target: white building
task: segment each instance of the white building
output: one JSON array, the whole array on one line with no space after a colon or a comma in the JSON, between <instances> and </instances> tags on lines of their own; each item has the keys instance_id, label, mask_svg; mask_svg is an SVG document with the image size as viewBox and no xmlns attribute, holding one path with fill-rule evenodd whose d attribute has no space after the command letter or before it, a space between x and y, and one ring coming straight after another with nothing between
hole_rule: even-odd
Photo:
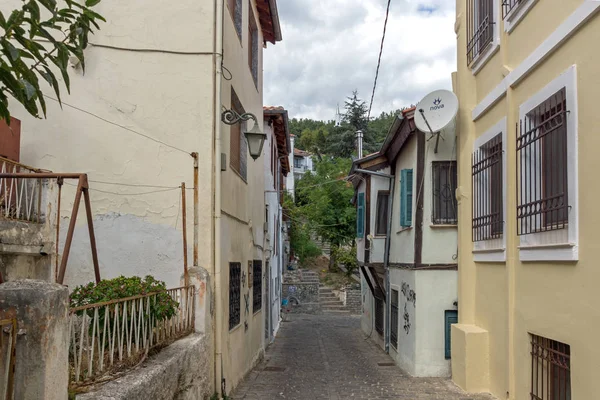
<instances>
[{"instance_id":1,"label":"white building","mask_svg":"<svg viewBox=\"0 0 600 400\"><path fill-rule=\"evenodd\" d=\"M431 135L416 130L413 118L415 108L404 111L394 122L380 152L355 161L350 173L358 175L353 180L356 189L358 261L361 267L363 298L362 328L369 335L385 349L402 369L414 376L450 376L450 324L457 322L457 207L454 193L456 188L455 135L454 130L444 130L436 153L435 139L427 140ZM371 174L374 172L388 174L394 181L392 187L388 178ZM389 239L389 254L387 264L385 247ZM389 286L386 280L386 263L389 268ZM372 173L356 171L363 169Z\"/></svg>"},{"instance_id":2,"label":"white building","mask_svg":"<svg viewBox=\"0 0 600 400\"><path fill-rule=\"evenodd\" d=\"M283 269L285 264L285 251L284 244L285 238L282 206L285 177L291 175L288 155L291 153L291 144L289 132L287 111L281 107L264 107L264 125L267 138L264 145L265 185L265 242L264 246L265 252L265 303L269 311L266 315L265 328L265 338L269 343L273 340L280 326L281 294ZM270 153L270 157L265 156Z\"/></svg>"},{"instance_id":3,"label":"white building","mask_svg":"<svg viewBox=\"0 0 600 400\"><path fill-rule=\"evenodd\" d=\"M295 135L291 134L291 150L289 156L289 163L293 170L293 174L289 174L286 179L286 189L293 197L295 192L295 181L299 180L306 172L314 171L314 167L312 155L308 152L295 147Z\"/></svg>"}]
</instances>

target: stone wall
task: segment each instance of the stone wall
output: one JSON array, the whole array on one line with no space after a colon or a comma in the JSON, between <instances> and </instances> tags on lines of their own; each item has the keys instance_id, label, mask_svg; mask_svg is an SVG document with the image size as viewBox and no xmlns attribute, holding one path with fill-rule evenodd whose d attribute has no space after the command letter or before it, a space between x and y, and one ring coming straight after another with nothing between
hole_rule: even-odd
<instances>
[{"instance_id":1,"label":"stone wall","mask_svg":"<svg viewBox=\"0 0 600 400\"><path fill-rule=\"evenodd\" d=\"M362 308L361 289L347 289L345 299L344 305L351 313L360 314Z\"/></svg>"},{"instance_id":2,"label":"stone wall","mask_svg":"<svg viewBox=\"0 0 600 400\"><path fill-rule=\"evenodd\" d=\"M211 352L209 336L201 334L193 334L173 343L145 362L141 368L131 371L122 377L102 385L87 393L76 395L77 400L197 400L208 400L213 393L211 374Z\"/></svg>"},{"instance_id":3,"label":"stone wall","mask_svg":"<svg viewBox=\"0 0 600 400\"><path fill-rule=\"evenodd\" d=\"M289 299L288 307L290 312L295 313L315 313L320 311L319 294L319 283L305 283L300 282L296 283L284 283L282 290L282 299Z\"/></svg>"}]
</instances>

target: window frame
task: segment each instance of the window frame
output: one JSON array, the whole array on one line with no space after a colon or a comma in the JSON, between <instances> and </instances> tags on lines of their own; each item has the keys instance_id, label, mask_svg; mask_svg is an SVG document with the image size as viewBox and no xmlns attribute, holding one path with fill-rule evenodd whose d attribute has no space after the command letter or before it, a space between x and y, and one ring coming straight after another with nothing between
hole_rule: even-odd
<instances>
[{"instance_id":1,"label":"window frame","mask_svg":"<svg viewBox=\"0 0 600 400\"><path fill-rule=\"evenodd\" d=\"M504 27L504 32L511 33L515 29L518 24L538 1L539 0L520 0L518 4L514 6L506 15L503 15Z\"/></svg>"},{"instance_id":2,"label":"window frame","mask_svg":"<svg viewBox=\"0 0 600 400\"><path fill-rule=\"evenodd\" d=\"M486 45L484 49L480 50L469 63L468 56L469 51L467 47L467 60L468 66L471 70L473 75L476 75L487 63L499 49L500 45L500 31L499 27L500 15L500 0L491 0L492 4L492 41ZM476 14L477 16L476 6L479 1L488 1L486 0L467 0L468 3L472 2L473 15L469 15L469 7L466 14L467 22L467 46L472 39L469 33L469 26L476 27ZM469 17L473 17L474 21L469 21ZM475 36L475 32L473 32L473 36Z\"/></svg>"},{"instance_id":3,"label":"window frame","mask_svg":"<svg viewBox=\"0 0 600 400\"><path fill-rule=\"evenodd\" d=\"M389 190L379 190L377 193L377 199L375 213L375 236L386 236L388 229L388 221L390 214L390 208L389 204L390 194ZM380 212L383 212L383 210L379 208L384 206L379 202L384 200L385 197L385 218L380 222ZM383 226L380 225L383 224Z\"/></svg>"},{"instance_id":4,"label":"window frame","mask_svg":"<svg viewBox=\"0 0 600 400\"><path fill-rule=\"evenodd\" d=\"M242 288L241 281L242 267L240 262L230 262L229 265L229 331L231 331L237 327L241 325L241 296ZM237 298L232 291L232 278L233 274L231 269L238 268L237 277L237 287L239 292ZM232 304L236 301L237 299L237 304ZM237 310L237 316L235 311Z\"/></svg>"},{"instance_id":5,"label":"window frame","mask_svg":"<svg viewBox=\"0 0 600 400\"><path fill-rule=\"evenodd\" d=\"M248 149L246 140L243 133L246 129L246 124L245 120L229 126L230 130L230 158L229 162L231 170L235 172L245 183L247 183L248 157ZM240 115L246 112L245 111L233 87L231 87L231 109ZM235 160L239 160L239 165L235 165ZM237 155L235 158L232 153L237 151ZM233 139L237 136L239 140ZM239 145L234 146L235 142Z\"/></svg>"},{"instance_id":6,"label":"window frame","mask_svg":"<svg viewBox=\"0 0 600 400\"><path fill-rule=\"evenodd\" d=\"M365 235L365 192L359 192L357 195L357 238L363 239ZM362 204L360 203L362 198ZM362 219L359 217L362 216Z\"/></svg>"},{"instance_id":7,"label":"window frame","mask_svg":"<svg viewBox=\"0 0 600 400\"><path fill-rule=\"evenodd\" d=\"M579 186L578 177L578 112L577 89L577 75L576 66L573 65L543 88L519 106L519 120L525 120L530 112L564 87L567 110L566 116L567 132L567 196L569 204L568 221L565 228L558 230L531 233L519 236L519 257L521 261L577 261L579 257L579 218L578 207L579 199L578 190ZM518 163L523 162L517 155L515 160L518 178L516 195L519 196L519 190L521 183L521 178L519 174L521 170ZM517 205L519 204L517 196Z\"/></svg>"},{"instance_id":8,"label":"window frame","mask_svg":"<svg viewBox=\"0 0 600 400\"><path fill-rule=\"evenodd\" d=\"M446 225L455 226L458 224L458 202L456 198L455 192L458 187L458 173L457 169L458 165L456 160L437 160L431 162L431 175L432 179L431 184L431 199L432 203L431 208L431 224L434 226ZM454 203L455 209L455 218L453 222L448 219L447 217L445 221L442 221L442 218L436 218L436 196L435 192L436 184L435 186L436 178L436 166L444 166L444 164L452 166L453 164L456 175L455 181L456 187L451 191L450 195Z\"/></svg>"},{"instance_id":9,"label":"window frame","mask_svg":"<svg viewBox=\"0 0 600 400\"><path fill-rule=\"evenodd\" d=\"M398 350L399 338L399 316L400 312L399 310L400 288L394 285L391 288L390 307L391 305L390 322L390 343L394 349Z\"/></svg>"},{"instance_id":10,"label":"window frame","mask_svg":"<svg viewBox=\"0 0 600 400\"><path fill-rule=\"evenodd\" d=\"M227 3L234 27L234 29L241 43L242 38L243 22L243 4L242 0L228 0ZM239 14L237 13L239 9ZM239 15L239 20L237 19Z\"/></svg>"},{"instance_id":11,"label":"window frame","mask_svg":"<svg viewBox=\"0 0 600 400\"><path fill-rule=\"evenodd\" d=\"M494 138L501 131L502 145L502 197L503 222L502 237L474 242L473 243L473 249L474 261L479 262L502 262L506 261L507 211L507 187L508 183L507 178L507 117L503 118L477 138L474 143L473 151L477 150ZM473 206L470 211L473 213Z\"/></svg>"},{"instance_id":12,"label":"window frame","mask_svg":"<svg viewBox=\"0 0 600 400\"><path fill-rule=\"evenodd\" d=\"M531 365L531 380L530 397L542 400L562 400L571 399L572 393L571 364L571 345L539 335L533 333L529 333L530 343ZM564 392L565 396L555 396L556 384L556 371L558 371L559 380L558 388L564 388ZM564 376L564 387L560 383L560 375ZM559 371L564 371L562 375Z\"/></svg>"},{"instance_id":13,"label":"window frame","mask_svg":"<svg viewBox=\"0 0 600 400\"><path fill-rule=\"evenodd\" d=\"M251 1L249 2L248 25L248 63L251 75L253 79L256 88L258 88L259 62L259 47L260 49L259 38L258 25L253 11Z\"/></svg>"},{"instance_id":14,"label":"window frame","mask_svg":"<svg viewBox=\"0 0 600 400\"><path fill-rule=\"evenodd\" d=\"M413 217L412 219L414 209L413 205L414 189L414 173L412 168L410 169L402 169L400 172L400 227L404 229L412 227Z\"/></svg>"},{"instance_id":15,"label":"window frame","mask_svg":"<svg viewBox=\"0 0 600 400\"><path fill-rule=\"evenodd\" d=\"M253 315L261 311L262 311L262 300L263 296L262 289L262 281L263 275L262 260L252 260L252 295L253 301L252 305Z\"/></svg>"}]
</instances>

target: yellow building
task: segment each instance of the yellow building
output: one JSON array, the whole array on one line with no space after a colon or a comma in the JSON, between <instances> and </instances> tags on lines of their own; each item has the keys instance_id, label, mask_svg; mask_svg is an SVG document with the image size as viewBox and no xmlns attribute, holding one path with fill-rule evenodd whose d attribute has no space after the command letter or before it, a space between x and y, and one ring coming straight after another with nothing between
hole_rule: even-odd
<instances>
[{"instance_id":1,"label":"yellow building","mask_svg":"<svg viewBox=\"0 0 600 400\"><path fill-rule=\"evenodd\" d=\"M459 324L452 327L452 360L453 380L461 387L472 392L489 392L501 399L599 399L598 389L594 385L600 370L600 350L594 346L600 320L599 295L594 284L600 277L595 251L599 250L594 231L600 221L595 193L598 187L594 179L600 141L595 131L600 122L596 101L600 86L600 56L596 50L600 34L600 0L458 0L456 10L458 65L453 84L460 103L458 132L459 268Z\"/></svg>"}]
</instances>

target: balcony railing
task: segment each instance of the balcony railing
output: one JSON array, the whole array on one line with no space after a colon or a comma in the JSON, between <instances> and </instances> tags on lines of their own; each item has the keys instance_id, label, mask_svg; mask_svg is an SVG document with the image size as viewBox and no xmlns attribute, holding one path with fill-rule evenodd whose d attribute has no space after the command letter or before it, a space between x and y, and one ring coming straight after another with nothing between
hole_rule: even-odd
<instances>
[{"instance_id":1,"label":"balcony railing","mask_svg":"<svg viewBox=\"0 0 600 400\"><path fill-rule=\"evenodd\" d=\"M43 179L30 179L4 178L0 177L0 218L34 222L42 222L42 217L41 204L44 184ZM35 173L41 171L2 157L0 157L0 173Z\"/></svg>"},{"instance_id":2,"label":"balcony railing","mask_svg":"<svg viewBox=\"0 0 600 400\"><path fill-rule=\"evenodd\" d=\"M70 384L76 386L97 380L107 374L134 366L142 362L151 350L163 347L180 338L194 331L195 289L194 285L167 290L168 294L177 304L175 315L169 319L159 320L155 317L155 307L158 301L158 293L155 293L77 307L70 310L70 347L69 352Z\"/></svg>"},{"instance_id":3,"label":"balcony railing","mask_svg":"<svg viewBox=\"0 0 600 400\"><path fill-rule=\"evenodd\" d=\"M505 19L510 15L512 11L516 9L516 7L523 3L523 0L503 0L502 3L502 9L503 19Z\"/></svg>"}]
</instances>

